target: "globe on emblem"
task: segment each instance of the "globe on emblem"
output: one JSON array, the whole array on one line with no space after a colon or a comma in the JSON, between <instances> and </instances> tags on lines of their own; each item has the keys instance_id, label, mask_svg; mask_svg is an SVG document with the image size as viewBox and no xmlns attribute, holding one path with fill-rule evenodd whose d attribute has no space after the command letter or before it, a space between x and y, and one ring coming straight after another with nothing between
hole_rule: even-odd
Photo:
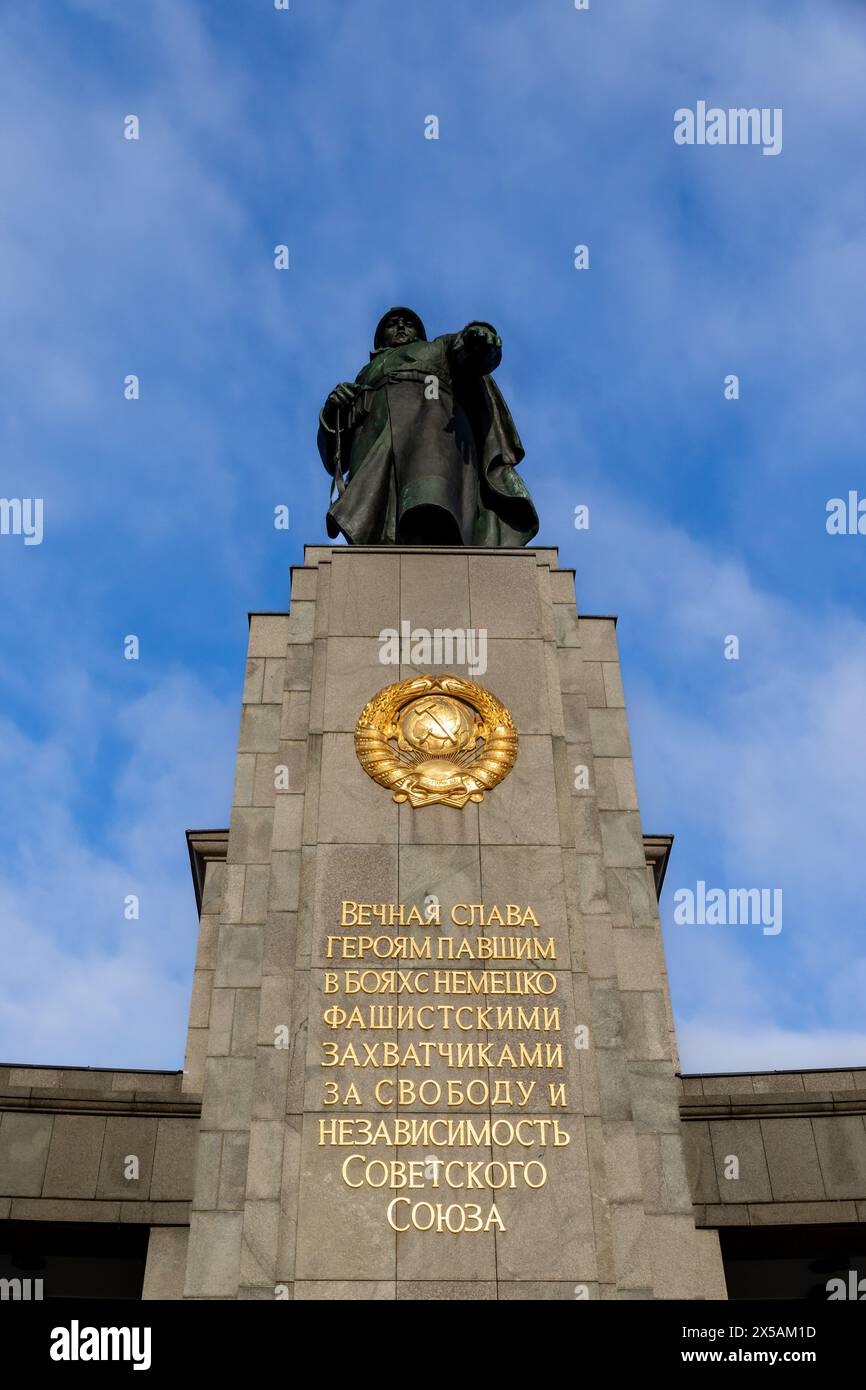
<instances>
[{"instance_id":1,"label":"globe on emblem","mask_svg":"<svg viewBox=\"0 0 866 1390\"><path fill-rule=\"evenodd\" d=\"M437 694L423 697L413 702L407 709L400 722L400 732L406 745L429 758L455 756L471 743L475 725L472 713L458 701Z\"/></svg>"}]
</instances>

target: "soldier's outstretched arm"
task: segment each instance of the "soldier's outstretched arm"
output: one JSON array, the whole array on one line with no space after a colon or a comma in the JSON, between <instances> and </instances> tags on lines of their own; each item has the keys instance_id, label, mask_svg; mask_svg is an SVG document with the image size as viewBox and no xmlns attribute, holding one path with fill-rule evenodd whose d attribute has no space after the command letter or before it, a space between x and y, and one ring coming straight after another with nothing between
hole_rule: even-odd
<instances>
[{"instance_id":1,"label":"soldier's outstretched arm","mask_svg":"<svg viewBox=\"0 0 866 1390\"><path fill-rule=\"evenodd\" d=\"M481 321L472 321L455 336L450 348L455 365L459 371L476 375L485 375L494 371L501 362L502 350L501 338L492 325Z\"/></svg>"}]
</instances>

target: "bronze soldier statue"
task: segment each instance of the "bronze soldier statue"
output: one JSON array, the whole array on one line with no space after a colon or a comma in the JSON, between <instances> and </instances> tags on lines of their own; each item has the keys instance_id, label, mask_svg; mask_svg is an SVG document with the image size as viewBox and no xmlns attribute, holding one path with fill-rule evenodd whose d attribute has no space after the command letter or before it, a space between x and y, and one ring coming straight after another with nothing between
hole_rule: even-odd
<instances>
[{"instance_id":1,"label":"bronze soldier statue","mask_svg":"<svg viewBox=\"0 0 866 1390\"><path fill-rule=\"evenodd\" d=\"M537 534L539 520L526 488L515 469L525 454L507 405L490 375L501 362L501 340L491 324L472 321L458 334L445 334L428 343L422 319L409 308L390 309L377 325L370 359L353 382L340 384L329 394L319 417L318 447L324 464L334 480L326 521L331 538L342 534L350 544L522 546Z\"/></svg>"}]
</instances>

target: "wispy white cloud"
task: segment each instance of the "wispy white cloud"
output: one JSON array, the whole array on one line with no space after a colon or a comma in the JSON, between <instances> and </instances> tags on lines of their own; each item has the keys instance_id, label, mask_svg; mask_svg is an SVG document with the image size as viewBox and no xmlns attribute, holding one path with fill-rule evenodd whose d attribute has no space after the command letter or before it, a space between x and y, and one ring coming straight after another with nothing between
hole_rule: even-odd
<instances>
[{"instance_id":1,"label":"wispy white cloud","mask_svg":"<svg viewBox=\"0 0 866 1390\"><path fill-rule=\"evenodd\" d=\"M683 1062L683 1070L691 1073L728 1071L737 1072L834 1068L862 1069L866 1063L866 1031L837 1031L817 1029L806 1032L787 1031L771 1025L751 1025L735 1017L727 1020L722 1018L710 1024L686 1019L678 1025L678 1039L682 1056L689 1059Z\"/></svg>"},{"instance_id":2,"label":"wispy white cloud","mask_svg":"<svg viewBox=\"0 0 866 1390\"><path fill-rule=\"evenodd\" d=\"M28 737L6 721L0 741L0 776L17 790L15 800L6 799L1 830L9 850L0 869L0 947L5 965L0 980L0 1056L31 1062L152 1067L182 1065L187 1007L197 924L183 830L215 819L227 824L232 758L237 729L237 699L220 701L189 675L174 674L156 682L140 697L114 708L94 691L70 690L73 705L86 693L103 726L97 739L92 726L84 759L79 746L80 710L41 740ZM83 825L81 809L94 759L107 758L111 768L99 786L101 834ZM125 901L132 893L139 898L139 920L125 919ZM67 688L59 682L53 696L61 703Z\"/></svg>"}]
</instances>

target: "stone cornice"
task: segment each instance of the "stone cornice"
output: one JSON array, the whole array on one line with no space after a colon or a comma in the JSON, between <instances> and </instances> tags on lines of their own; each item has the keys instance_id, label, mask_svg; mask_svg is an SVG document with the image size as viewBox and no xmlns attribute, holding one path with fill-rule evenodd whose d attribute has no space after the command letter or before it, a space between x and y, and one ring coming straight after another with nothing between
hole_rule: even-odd
<instances>
[{"instance_id":1,"label":"stone cornice","mask_svg":"<svg viewBox=\"0 0 866 1390\"><path fill-rule=\"evenodd\" d=\"M187 830L186 835L197 907L200 915L206 867L209 861L224 862L227 854L229 831L225 829L209 830ZM647 866L652 868L657 897L660 896L674 840L673 835L643 835Z\"/></svg>"}]
</instances>

